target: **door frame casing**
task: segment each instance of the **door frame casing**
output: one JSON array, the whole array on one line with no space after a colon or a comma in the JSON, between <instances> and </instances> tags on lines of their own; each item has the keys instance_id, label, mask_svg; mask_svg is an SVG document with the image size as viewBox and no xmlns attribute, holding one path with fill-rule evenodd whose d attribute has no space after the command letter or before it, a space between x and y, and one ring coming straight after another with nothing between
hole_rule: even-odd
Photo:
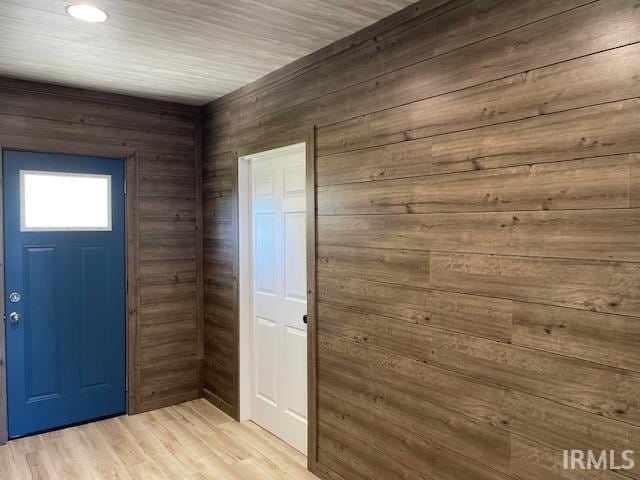
<instances>
[{"instance_id":1,"label":"door frame casing","mask_svg":"<svg viewBox=\"0 0 640 480\"><path fill-rule=\"evenodd\" d=\"M126 149L118 156L111 155L87 154L80 152L58 151L54 152L35 149L13 148L9 145L0 145L0 287L2 294L2 304L0 308L1 319L5 317L4 267L4 220L3 189L4 185L3 172L4 151L12 150L21 151L30 151L49 154L76 155L82 155L116 159L124 162L125 171L124 175L125 189L125 288L125 366L126 382L125 386L126 404L126 413L131 415L137 412L138 372L138 350L139 328L137 301L137 262L139 250L137 202L138 155L136 149ZM6 444L8 440L8 422L6 345L5 330L5 319L0 326L0 445Z\"/></svg>"},{"instance_id":2,"label":"door frame casing","mask_svg":"<svg viewBox=\"0 0 640 480\"><path fill-rule=\"evenodd\" d=\"M235 362L234 366L236 391L235 419L240 421L241 392L240 388L242 380L240 365L240 339L241 313L240 293L241 283L248 275L240 270L240 194L239 190L240 182L239 159L260 152L268 151L283 147L304 143L306 147L306 231L307 253L307 389L308 415L308 470L316 473L317 455L317 337L316 255L316 182L315 178L316 164L316 141L317 127L313 125L306 128L306 134L292 137L289 142L275 144L268 142L253 146L236 147L233 152L232 175L232 191L234 246L234 282Z\"/></svg>"},{"instance_id":3,"label":"door frame casing","mask_svg":"<svg viewBox=\"0 0 640 480\"><path fill-rule=\"evenodd\" d=\"M249 191L251 183L251 156L237 157L238 201L238 336L238 404L237 413L239 421L247 421L251 419L251 408L252 402L251 398L253 375L253 329L251 323L253 315L252 281L251 246L250 240L252 232L250 221L251 192Z\"/></svg>"}]
</instances>

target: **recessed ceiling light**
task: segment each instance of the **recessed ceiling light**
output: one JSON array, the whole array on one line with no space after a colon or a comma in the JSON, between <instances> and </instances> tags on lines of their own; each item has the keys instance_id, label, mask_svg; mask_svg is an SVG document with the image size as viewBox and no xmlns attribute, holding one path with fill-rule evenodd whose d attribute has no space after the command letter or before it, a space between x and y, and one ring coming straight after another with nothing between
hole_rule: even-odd
<instances>
[{"instance_id":1,"label":"recessed ceiling light","mask_svg":"<svg viewBox=\"0 0 640 480\"><path fill-rule=\"evenodd\" d=\"M66 7L66 12L71 16L77 19L89 22L95 22L93 23L104 22L108 17L106 12L96 7L91 5L81 4L74 4Z\"/></svg>"}]
</instances>

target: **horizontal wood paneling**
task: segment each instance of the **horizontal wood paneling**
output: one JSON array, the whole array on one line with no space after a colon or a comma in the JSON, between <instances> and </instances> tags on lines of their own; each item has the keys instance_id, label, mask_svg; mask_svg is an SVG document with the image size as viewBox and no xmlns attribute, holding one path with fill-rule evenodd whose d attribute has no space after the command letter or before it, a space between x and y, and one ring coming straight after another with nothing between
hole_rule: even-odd
<instances>
[{"instance_id":1,"label":"horizontal wood paneling","mask_svg":"<svg viewBox=\"0 0 640 480\"><path fill-rule=\"evenodd\" d=\"M325 332L348 338L363 344L391 351L416 360L517 390L534 394L571 406L609 417L638 424L640 419L639 404L633 393L639 388L640 375L635 374L558 355L534 351L517 346L406 322L395 322L386 317L339 310L321 304L319 310L327 326Z\"/></svg>"},{"instance_id":2,"label":"horizontal wood paneling","mask_svg":"<svg viewBox=\"0 0 640 480\"><path fill-rule=\"evenodd\" d=\"M468 417L503 429L511 433L531 439L556 450L569 448L588 449L624 449L632 445L637 445L640 438L640 427L570 407L533 395L520 392L421 362L398 354L360 345L349 340L325 334L319 337L319 356L320 366L324 363L345 370L351 374L376 379L388 388L397 389L458 412Z\"/></svg>"},{"instance_id":3,"label":"horizontal wood paneling","mask_svg":"<svg viewBox=\"0 0 640 480\"><path fill-rule=\"evenodd\" d=\"M579 358L599 364L640 372L640 353L637 348L640 332L640 324L636 317L597 313L541 305L517 303L513 312L513 323L512 342L515 344Z\"/></svg>"},{"instance_id":4,"label":"horizontal wood paneling","mask_svg":"<svg viewBox=\"0 0 640 480\"><path fill-rule=\"evenodd\" d=\"M594 311L640 316L639 286L640 282L640 265L636 263L608 262L584 260L507 256L431 252L431 285L436 288L485 296L506 298L544 304L548 304Z\"/></svg>"},{"instance_id":5,"label":"horizontal wood paneling","mask_svg":"<svg viewBox=\"0 0 640 480\"><path fill-rule=\"evenodd\" d=\"M640 91L636 77L637 71L635 65L640 59L640 45L635 44L628 46L521 73L466 89L463 93L454 92L407 104L400 107L380 111L331 125L323 129L326 138L322 148L329 153L335 150L355 149L404 141L409 137L415 139L496 124L588 106L622 99L637 97ZM604 80L600 76L601 71L611 72ZM572 85L572 89L565 89L568 82Z\"/></svg>"},{"instance_id":6,"label":"horizontal wood paneling","mask_svg":"<svg viewBox=\"0 0 640 480\"><path fill-rule=\"evenodd\" d=\"M436 2L400 27L390 23L388 32L294 75L282 70L279 82L258 82L205 108L204 137L206 300L211 325L207 339L211 366L207 375L229 405L238 408L235 387L237 310L235 295L237 243L235 232L233 152L250 153L297 142L313 124L316 128L316 277L318 364L318 431L315 472L327 480L512 478L522 480L597 478L609 480L640 477L640 467L621 472L563 472L563 449L640 450L640 372L639 341L640 135L640 3L636 0L556 1L552 0Z\"/></svg>"},{"instance_id":7,"label":"horizontal wood paneling","mask_svg":"<svg viewBox=\"0 0 640 480\"><path fill-rule=\"evenodd\" d=\"M180 195L171 197L169 196L149 195L140 197L139 201L141 209L141 216L147 219L195 220L196 216L195 210L195 199L194 195Z\"/></svg>"},{"instance_id":8,"label":"horizontal wood paneling","mask_svg":"<svg viewBox=\"0 0 640 480\"><path fill-rule=\"evenodd\" d=\"M384 86L384 80L410 65L420 63L455 51L476 42L490 41L491 37L545 18L588 2L581 0L563 2L531 1L524 7L516 7L508 3L492 0L481 3L458 1L450 2L430 1L431 10L422 15L419 23L413 27L386 37L375 38L372 45L364 49L354 51L340 59L323 64L316 70L234 105L221 115L212 116L212 125L217 126L216 116L227 122L222 129L260 120L265 121L261 117L319 98L326 102L325 96L336 94L336 90L351 87L344 98L357 97L351 94L359 88L374 88L376 93ZM332 110L351 107L356 101L344 106L332 105ZM394 98L390 98L387 103L393 107L400 103ZM380 98L371 98L370 101L385 101ZM393 91L391 95L401 95L400 91ZM327 112L326 119L331 118L331 112ZM291 96L291 88L298 94ZM353 68L360 65L365 68ZM216 102L211 105L215 108Z\"/></svg>"},{"instance_id":9,"label":"horizontal wood paneling","mask_svg":"<svg viewBox=\"0 0 640 480\"><path fill-rule=\"evenodd\" d=\"M322 423L338 430L344 429L354 440L367 441L377 450L385 453L395 460L414 471L416 476L420 474L427 478L439 478L453 480L461 478L496 479L506 479L506 476L428 441L387 420L372 416L355 405L321 390L319 394L319 409L318 413Z\"/></svg>"},{"instance_id":10,"label":"horizontal wood paneling","mask_svg":"<svg viewBox=\"0 0 640 480\"><path fill-rule=\"evenodd\" d=\"M0 112L11 115L42 118L79 124L83 123L104 127L117 126L123 129L139 130L143 124L148 130L172 135L193 136L195 129L192 110L181 108L164 107L161 103L146 100L131 100L132 97L123 97L92 92L88 94L75 95L76 90L62 87L47 87L47 92L51 94L42 96L40 85L6 78L1 80L3 100ZM144 161L150 154L143 153L140 158ZM185 162L189 163L189 157L184 157Z\"/></svg>"},{"instance_id":11,"label":"horizontal wood paneling","mask_svg":"<svg viewBox=\"0 0 640 480\"><path fill-rule=\"evenodd\" d=\"M503 430L468 418L456 412L403 392L387 388L376 380L353 375L346 371L321 364L319 375L322 391L326 391L346 402L353 402L365 412L375 418L381 417L427 439L432 438L467 457L492 466L501 471L508 471L509 445L509 434ZM452 430L451 425L459 427ZM384 389L385 395L380 394Z\"/></svg>"},{"instance_id":12,"label":"horizontal wood paneling","mask_svg":"<svg viewBox=\"0 0 640 480\"><path fill-rule=\"evenodd\" d=\"M598 210L569 210L534 212L493 212L477 213L331 216L318 217L318 243L323 244L334 244L361 247L394 248L436 250L494 254L631 261L636 262L640 260L640 245L636 240L640 232L640 209L602 209Z\"/></svg>"},{"instance_id":13,"label":"horizontal wood paneling","mask_svg":"<svg viewBox=\"0 0 640 480\"><path fill-rule=\"evenodd\" d=\"M350 247L329 245L319 245L317 251L318 263L317 270L321 273L326 271L338 276L354 276L404 285L419 286L428 286L430 277L429 273L430 259L430 252L415 250L398 250Z\"/></svg>"},{"instance_id":14,"label":"horizontal wood paneling","mask_svg":"<svg viewBox=\"0 0 640 480\"><path fill-rule=\"evenodd\" d=\"M596 2L560 15L556 13L585 2L559 2L542 0L528 17L516 17L518 24L498 35L487 35L483 40L468 44L461 32L457 47L446 53L422 60L415 59L404 67L382 75L365 62L351 67L367 69L371 79L345 89L341 84L329 81L333 93L274 114L266 108L267 117L245 124L216 137L215 151L223 151L236 145L251 144L256 135L281 143L293 134L291 128L300 127L300 118L308 118L321 125L331 124L376 111L471 87L483 83L587 55L637 42L640 34L636 21L638 14L633 0L613 0ZM429 27L437 35L445 20L437 16ZM421 45L424 37L412 30L411 41ZM510 19L493 17L492 24L502 25ZM620 24L625 26L619 29L606 28L606 24ZM238 116L243 108L231 109L230 115ZM319 153L324 154L327 150L319 144ZM485 8L489 3L483 2L478 8ZM468 71L475 71L475 75L468 75ZM290 90L281 94L287 96ZM332 108L325 108L328 102Z\"/></svg>"},{"instance_id":15,"label":"horizontal wood paneling","mask_svg":"<svg viewBox=\"0 0 640 480\"><path fill-rule=\"evenodd\" d=\"M366 281L354 278L326 277L319 277L317 289L320 303L326 298L333 304L363 309L384 315L393 315L417 324L427 324L455 331L465 332L491 339L508 341L510 334L512 310L513 306L512 302L501 299L488 299L480 297L430 289L426 290L412 287L408 285L395 285ZM318 273L324 272L319 265Z\"/></svg>"},{"instance_id":16,"label":"horizontal wood paneling","mask_svg":"<svg viewBox=\"0 0 640 480\"><path fill-rule=\"evenodd\" d=\"M127 200L135 210L134 231L128 233L138 239L129 245L129 270L137 273L128 277L128 287L138 304L130 304L129 318L138 319L139 325L129 332L130 347L136 354L129 357L129 400L131 413L164 406L197 397L199 389L195 306L196 257L195 152L194 137L197 111L189 107L0 78L0 147L40 151L125 158L134 153L128 171L137 171L137 185L129 177Z\"/></svg>"},{"instance_id":17,"label":"horizontal wood paneling","mask_svg":"<svg viewBox=\"0 0 640 480\"><path fill-rule=\"evenodd\" d=\"M203 386L209 399L216 405L231 416L238 417L237 399L236 364L237 360L236 341L238 329L234 319L238 310L235 304L234 290L235 278L234 271L235 241L232 216L233 208L233 162L235 158L232 152L211 155L205 148L203 162L203 207L204 229L204 263L203 267L204 283L204 339Z\"/></svg>"},{"instance_id":18,"label":"horizontal wood paneling","mask_svg":"<svg viewBox=\"0 0 640 480\"><path fill-rule=\"evenodd\" d=\"M415 177L375 182L362 182L323 187L318 188L318 213L322 215L371 214L394 213L479 212L541 210L586 210L608 208L627 208L630 202L629 172L639 167L640 163L626 155L611 157L501 168L427 177Z\"/></svg>"}]
</instances>

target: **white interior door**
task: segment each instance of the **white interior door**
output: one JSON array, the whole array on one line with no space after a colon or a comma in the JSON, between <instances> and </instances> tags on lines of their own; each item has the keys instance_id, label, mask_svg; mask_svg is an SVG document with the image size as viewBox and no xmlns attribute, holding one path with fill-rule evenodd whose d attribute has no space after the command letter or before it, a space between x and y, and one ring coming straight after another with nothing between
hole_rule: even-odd
<instances>
[{"instance_id":1,"label":"white interior door","mask_svg":"<svg viewBox=\"0 0 640 480\"><path fill-rule=\"evenodd\" d=\"M280 153L268 153L252 160L251 171L252 264L253 290L253 358L252 419L303 453L307 453L307 328L303 320L306 310L306 245L305 152L299 150Z\"/></svg>"}]
</instances>

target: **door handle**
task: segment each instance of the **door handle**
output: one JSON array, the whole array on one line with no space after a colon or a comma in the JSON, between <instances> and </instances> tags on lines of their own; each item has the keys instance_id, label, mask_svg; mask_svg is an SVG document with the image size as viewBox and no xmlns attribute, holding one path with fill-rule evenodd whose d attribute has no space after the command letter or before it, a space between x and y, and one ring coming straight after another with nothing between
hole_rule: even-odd
<instances>
[{"instance_id":1,"label":"door handle","mask_svg":"<svg viewBox=\"0 0 640 480\"><path fill-rule=\"evenodd\" d=\"M303 323L307 324L308 323L307 314L304 314L303 317Z\"/></svg>"},{"instance_id":2,"label":"door handle","mask_svg":"<svg viewBox=\"0 0 640 480\"><path fill-rule=\"evenodd\" d=\"M17 312L11 312L9 316L11 323L17 323L21 320L22 316L22 315Z\"/></svg>"}]
</instances>

